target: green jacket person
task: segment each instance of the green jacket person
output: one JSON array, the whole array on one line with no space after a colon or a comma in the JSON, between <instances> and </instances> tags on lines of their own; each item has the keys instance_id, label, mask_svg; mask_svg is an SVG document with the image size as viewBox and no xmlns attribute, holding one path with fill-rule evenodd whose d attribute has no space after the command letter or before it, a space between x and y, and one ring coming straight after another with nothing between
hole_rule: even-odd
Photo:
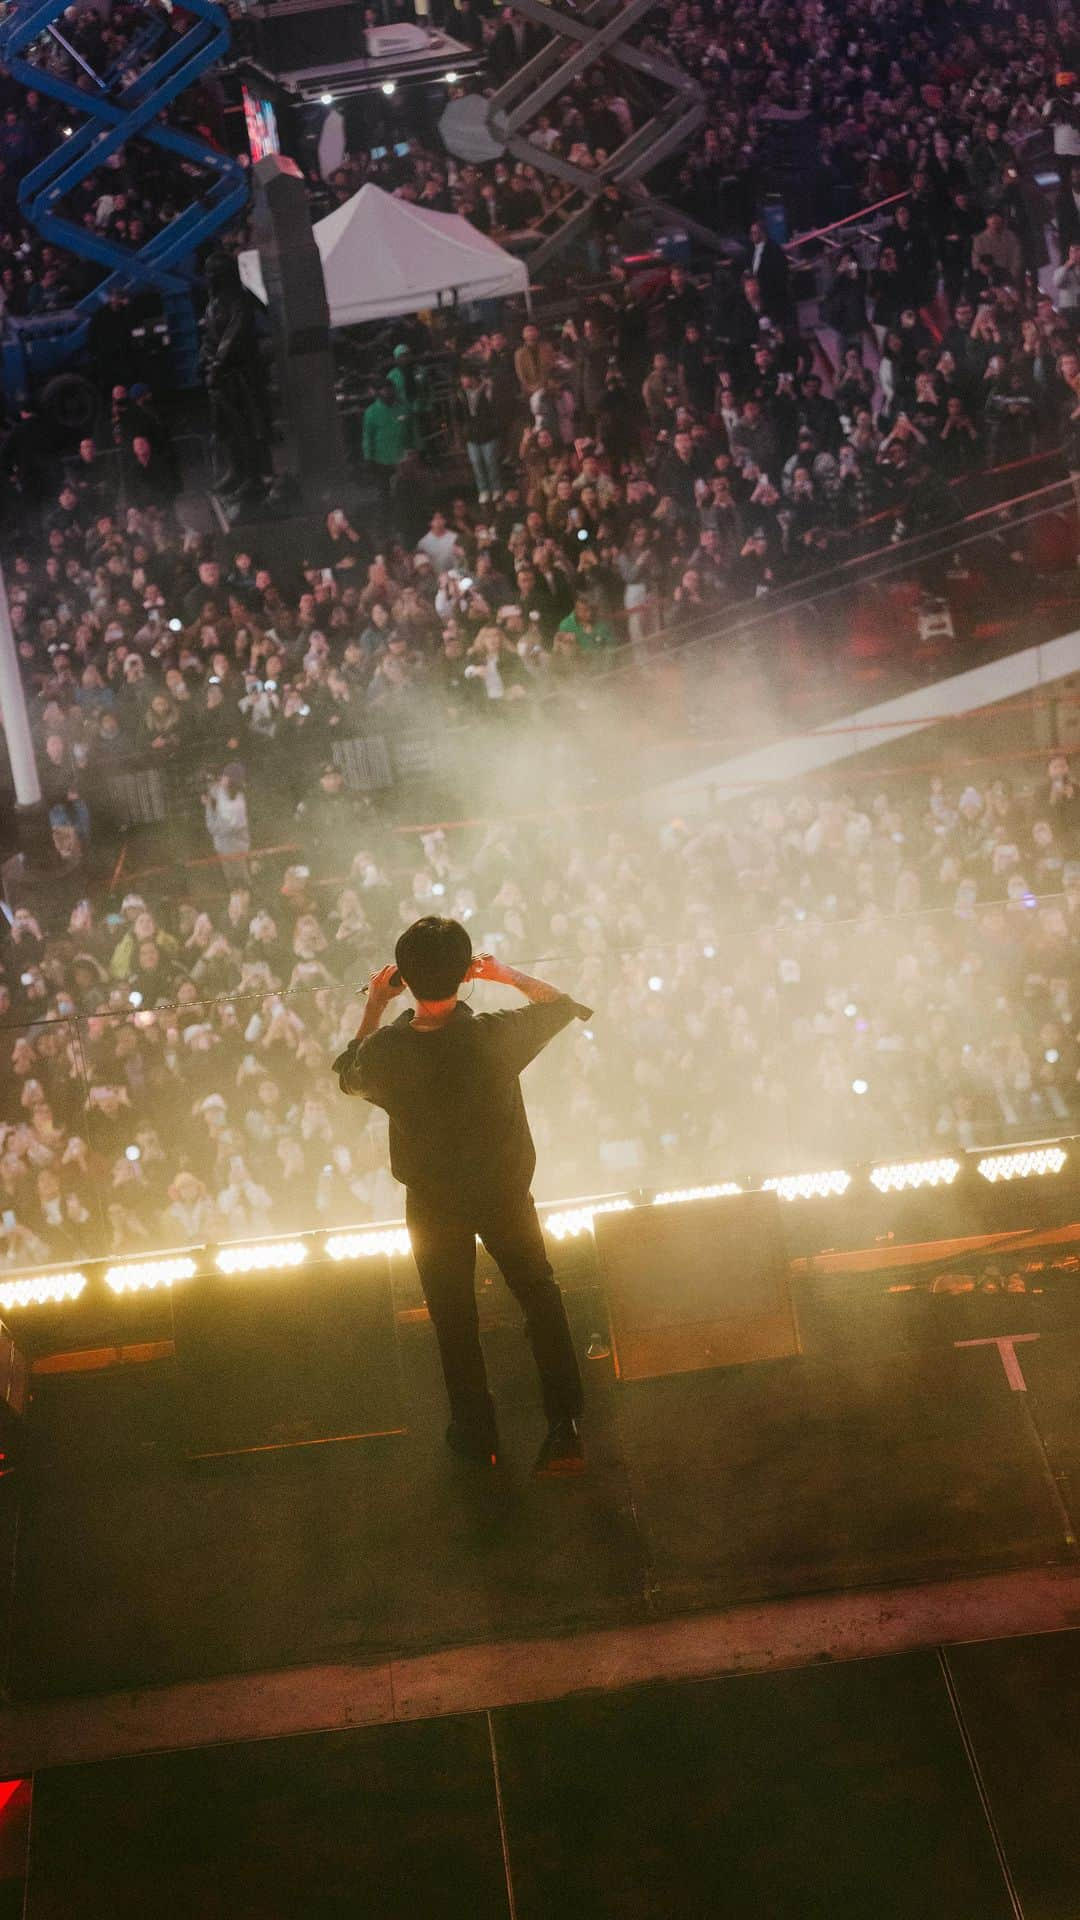
<instances>
[{"instance_id":1,"label":"green jacket person","mask_svg":"<svg viewBox=\"0 0 1080 1920\"><path fill-rule=\"evenodd\" d=\"M364 459L376 467L392 471L396 469L404 453L414 445L411 410L396 393L392 384L388 380L383 382L378 395L365 410L362 423L362 450Z\"/></svg>"}]
</instances>

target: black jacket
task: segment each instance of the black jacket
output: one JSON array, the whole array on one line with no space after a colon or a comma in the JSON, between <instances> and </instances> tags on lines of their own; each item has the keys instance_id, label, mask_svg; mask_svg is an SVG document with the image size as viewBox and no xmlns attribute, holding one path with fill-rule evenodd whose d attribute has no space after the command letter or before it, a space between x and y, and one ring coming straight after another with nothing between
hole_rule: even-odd
<instances>
[{"instance_id":1,"label":"black jacket","mask_svg":"<svg viewBox=\"0 0 1080 1920\"><path fill-rule=\"evenodd\" d=\"M500 423L494 402L491 385L486 381L481 381L480 385L469 394L464 388L459 389L456 402L465 440L470 443L482 445L497 441L500 431Z\"/></svg>"},{"instance_id":2,"label":"black jacket","mask_svg":"<svg viewBox=\"0 0 1080 1920\"><path fill-rule=\"evenodd\" d=\"M764 243L756 275L760 289L762 304L767 314L774 319L785 319L790 309L790 269L785 250L771 238ZM745 270L751 272L755 248L751 247Z\"/></svg>"},{"instance_id":3,"label":"black jacket","mask_svg":"<svg viewBox=\"0 0 1080 1920\"><path fill-rule=\"evenodd\" d=\"M415 1034L411 1008L390 1025L347 1047L332 1064L343 1093L362 1097L388 1112L391 1172L411 1193L441 1206L481 1206L526 1195L535 1169L535 1151L517 1078L545 1045L575 1018L588 1019L591 1011L564 995L507 1012L474 1016L463 1002L440 1029Z\"/></svg>"}]
</instances>

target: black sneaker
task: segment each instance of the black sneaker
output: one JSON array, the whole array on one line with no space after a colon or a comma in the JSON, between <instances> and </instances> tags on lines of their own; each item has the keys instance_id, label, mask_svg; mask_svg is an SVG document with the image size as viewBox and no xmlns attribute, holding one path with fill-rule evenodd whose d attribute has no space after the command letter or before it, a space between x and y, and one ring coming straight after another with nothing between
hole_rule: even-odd
<instances>
[{"instance_id":1,"label":"black sneaker","mask_svg":"<svg viewBox=\"0 0 1080 1920\"><path fill-rule=\"evenodd\" d=\"M446 1444L460 1457L480 1466L495 1467L499 1460L497 1439L494 1435L478 1436L452 1420L445 1431Z\"/></svg>"},{"instance_id":2,"label":"black sneaker","mask_svg":"<svg viewBox=\"0 0 1080 1920\"><path fill-rule=\"evenodd\" d=\"M534 1474L547 1477L563 1477L582 1473L585 1469L585 1455L579 1423L573 1419L565 1419L552 1424L538 1454L534 1467Z\"/></svg>"}]
</instances>

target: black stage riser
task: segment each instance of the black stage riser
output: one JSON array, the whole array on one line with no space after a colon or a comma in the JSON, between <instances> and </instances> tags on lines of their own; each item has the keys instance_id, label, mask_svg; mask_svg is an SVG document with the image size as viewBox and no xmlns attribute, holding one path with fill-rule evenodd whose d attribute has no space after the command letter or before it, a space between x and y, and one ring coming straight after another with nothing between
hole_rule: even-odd
<instances>
[{"instance_id":1,"label":"black stage riser","mask_svg":"<svg viewBox=\"0 0 1080 1920\"><path fill-rule=\"evenodd\" d=\"M362 1439L401 1431L404 1425L394 1306L388 1258L379 1256L350 1269L330 1263L274 1275L240 1275L192 1280L173 1294L173 1335L186 1450L192 1459Z\"/></svg>"}]
</instances>

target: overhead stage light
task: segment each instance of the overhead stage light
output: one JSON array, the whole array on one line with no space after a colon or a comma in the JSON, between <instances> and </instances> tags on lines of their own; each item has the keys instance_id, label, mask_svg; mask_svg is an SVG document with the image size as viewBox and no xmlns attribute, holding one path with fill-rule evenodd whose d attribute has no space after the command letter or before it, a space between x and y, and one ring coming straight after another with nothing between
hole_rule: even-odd
<instances>
[{"instance_id":1,"label":"overhead stage light","mask_svg":"<svg viewBox=\"0 0 1080 1920\"><path fill-rule=\"evenodd\" d=\"M172 1286L175 1281L191 1278L197 1271L197 1262L187 1255L148 1261L125 1263L108 1267L105 1277L107 1285L117 1294Z\"/></svg>"},{"instance_id":2,"label":"overhead stage light","mask_svg":"<svg viewBox=\"0 0 1080 1920\"><path fill-rule=\"evenodd\" d=\"M742 1190L737 1184L730 1182L661 1192L655 1195L652 1204L658 1206L718 1197L724 1197L740 1194Z\"/></svg>"},{"instance_id":3,"label":"overhead stage light","mask_svg":"<svg viewBox=\"0 0 1080 1920\"><path fill-rule=\"evenodd\" d=\"M941 1158L933 1160L885 1165L874 1168L870 1175L871 1183L882 1193L952 1184L960 1170L960 1162L951 1158Z\"/></svg>"},{"instance_id":4,"label":"overhead stage light","mask_svg":"<svg viewBox=\"0 0 1080 1920\"><path fill-rule=\"evenodd\" d=\"M978 1164L978 1171L982 1177L992 1183L1002 1180L1020 1179L1060 1173L1069 1157L1062 1148L1055 1146L1043 1149L1029 1149L983 1157Z\"/></svg>"},{"instance_id":5,"label":"overhead stage light","mask_svg":"<svg viewBox=\"0 0 1080 1920\"><path fill-rule=\"evenodd\" d=\"M763 1183L763 1191L774 1191L785 1201L842 1195L850 1184L851 1176L844 1169L771 1178Z\"/></svg>"},{"instance_id":6,"label":"overhead stage light","mask_svg":"<svg viewBox=\"0 0 1080 1920\"><path fill-rule=\"evenodd\" d=\"M384 96L391 97L396 91L396 83L390 79L381 84L381 90Z\"/></svg>"},{"instance_id":7,"label":"overhead stage light","mask_svg":"<svg viewBox=\"0 0 1080 1920\"><path fill-rule=\"evenodd\" d=\"M320 103L325 107L330 107L333 103L333 95L328 92L324 92L320 97Z\"/></svg>"},{"instance_id":8,"label":"overhead stage light","mask_svg":"<svg viewBox=\"0 0 1080 1920\"><path fill-rule=\"evenodd\" d=\"M274 1243L269 1242L244 1246L227 1247L217 1254L216 1264L222 1273L231 1274L274 1271L297 1267L307 1258L307 1247L301 1239Z\"/></svg>"},{"instance_id":9,"label":"overhead stage light","mask_svg":"<svg viewBox=\"0 0 1080 1920\"><path fill-rule=\"evenodd\" d=\"M459 77L456 71L449 71L445 74L444 78L447 85L453 85L457 84Z\"/></svg>"},{"instance_id":10,"label":"overhead stage light","mask_svg":"<svg viewBox=\"0 0 1080 1920\"><path fill-rule=\"evenodd\" d=\"M0 1281L0 1308L5 1311L31 1305L44 1305L78 1298L86 1286L86 1277L81 1271L74 1270L65 1272L45 1273L12 1281Z\"/></svg>"}]
</instances>

